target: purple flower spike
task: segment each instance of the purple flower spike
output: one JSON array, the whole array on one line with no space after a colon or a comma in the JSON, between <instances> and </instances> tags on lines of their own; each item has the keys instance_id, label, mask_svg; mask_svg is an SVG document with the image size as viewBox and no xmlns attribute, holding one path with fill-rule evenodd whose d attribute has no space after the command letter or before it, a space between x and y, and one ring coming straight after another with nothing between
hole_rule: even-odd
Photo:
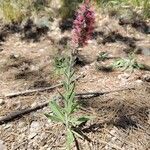
<instances>
[{"instance_id":1,"label":"purple flower spike","mask_svg":"<svg viewBox=\"0 0 150 150\"><path fill-rule=\"evenodd\" d=\"M85 2L81 5L77 11L76 18L73 23L72 38L72 44L73 42L74 46L79 47L81 46L82 47L86 45L88 40L90 40L91 39L94 28L95 19L95 15L93 10L92 10L90 6L90 2L89 0L85 0Z\"/></svg>"}]
</instances>

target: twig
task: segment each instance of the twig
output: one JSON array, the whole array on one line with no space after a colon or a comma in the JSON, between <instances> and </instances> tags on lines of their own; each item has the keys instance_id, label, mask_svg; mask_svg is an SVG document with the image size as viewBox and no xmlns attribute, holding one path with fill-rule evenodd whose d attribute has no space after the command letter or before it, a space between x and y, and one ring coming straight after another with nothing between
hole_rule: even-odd
<instances>
[{"instance_id":1,"label":"twig","mask_svg":"<svg viewBox=\"0 0 150 150\"><path fill-rule=\"evenodd\" d=\"M38 92L36 93L40 92L52 90L58 87L64 86L63 85L63 83L58 83L60 84L57 84L53 86L40 88L36 89L23 91L14 93L7 94L3 97L7 98L11 98L19 96L27 95L32 94ZM81 75L76 78L73 80L75 81L84 76L85 75Z\"/></svg>"},{"instance_id":2,"label":"twig","mask_svg":"<svg viewBox=\"0 0 150 150\"><path fill-rule=\"evenodd\" d=\"M11 121L26 114L28 114L32 112L43 108L47 106L48 106L49 102L45 102L45 103L35 106L31 108L28 108L13 112L12 112L6 116L2 117L0 117L0 125ZM134 90L134 88L126 88L124 89L117 90L111 91L101 92L97 92L77 93L76 96L78 98L87 99L93 97L97 97L102 95L111 93L118 92L126 90ZM62 97L57 97L60 98Z\"/></svg>"},{"instance_id":3,"label":"twig","mask_svg":"<svg viewBox=\"0 0 150 150\"><path fill-rule=\"evenodd\" d=\"M77 139L74 135L75 142L76 150L80 150L79 144Z\"/></svg>"},{"instance_id":4,"label":"twig","mask_svg":"<svg viewBox=\"0 0 150 150\"><path fill-rule=\"evenodd\" d=\"M26 108L18 111L12 112L6 116L2 117L0 117L0 125L4 124L5 123L9 122L15 119L16 118L20 117L26 114L30 114L29 113L43 108L47 106L48 104L48 102L46 102L40 105L35 106L31 108Z\"/></svg>"},{"instance_id":5,"label":"twig","mask_svg":"<svg viewBox=\"0 0 150 150\"><path fill-rule=\"evenodd\" d=\"M87 99L85 98L89 99L91 96L91 98L96 97L107 94L112 93L123 91L128 90L135 90L135 88L133 87L129 88L125 88L117 90L108 91L102 92L92 92L82 93L76 94L77 97L83 99Z\"/></svg>"}]
</instances>

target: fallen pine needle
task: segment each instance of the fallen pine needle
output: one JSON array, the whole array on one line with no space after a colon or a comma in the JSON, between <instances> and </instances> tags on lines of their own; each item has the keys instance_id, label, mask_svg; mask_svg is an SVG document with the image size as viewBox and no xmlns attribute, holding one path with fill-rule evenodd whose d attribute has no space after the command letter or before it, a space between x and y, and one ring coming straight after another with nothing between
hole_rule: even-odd
<instances>
[{"instance_id":1,"label":"fallen pine needle","mask_svg":"<svg viewBox=\"0 0 150 150\"><path fill-rule=\"evenodd\" d=\"M13 112L12 112L5 116L0 117L0 125L14 120L15 119L19 117L21 117L26 114L28 114L34 111L36 111L45 107L48 106L49 102L45 102L45 103L35 106L31 108L28 108ZM86 99L86 100L92 97L97 97L102 95L111 93L118 92L126 90L133 90L136 88L124 88L126 89L112 90L114 91L99 92L91 92L81 93L77 93L76 96L77 98ZM61 97L58 97L58 99L61 99Z\"/></svg>"}]
</instances>

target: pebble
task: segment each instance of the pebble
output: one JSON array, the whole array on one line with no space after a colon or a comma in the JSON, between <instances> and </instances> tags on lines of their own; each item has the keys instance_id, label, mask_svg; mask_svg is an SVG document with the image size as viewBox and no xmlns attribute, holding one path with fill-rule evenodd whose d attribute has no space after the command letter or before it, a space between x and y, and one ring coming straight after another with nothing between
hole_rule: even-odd
<instances>
[{"instance_id":1,"label":"pebble","mask_svg":"<svg viewBox=\"0 0 150 150\"><path fill-rule=\"evenodd\" d=\"M5 103L6 102L2 99L0 99L0 106L4 105Z\"/></svg>"},{"instance_id":2,"label":"pebble","mask_svg":"<svg viewBox=\"0 0 150 150\"><path fill-rule=\"evenodd\" d=\"M28 139L33 139L37 134L38 136L39 131L40 133L41 127L40 125L39 122L35 121L33 121L30 126L30 129Z\"/></svg>"},{"instance_id":3,"label":"pebble","mask_svg":"<svg viewBox=\"0 0 150 150\"><path fill-rule=\"evenodd\" d=\"M34 65L31 65L30 68L31 71L38 71L39 69L39 67Z\"/></svg>"},{"instance_id":4,"label":"pebble","mask_svg":"<svg viewBox=\"0 0 150 150\"><path fill-rule=\"evenodd\" d=\"M4 124L4 129L8 129L11 128L12 125L10 124L6 124L5 126Z\"/></svg>"},{"instance_id":5,"label":"pebble","mask_svg":"<svg viewBox=\"0 0 150 150\"><path fill-rule=\"evenodd\" d=\"M5 146L3 141L1 139L0 142L0 150L7 150L6 146Z\"/></svg>"},{"instance_id":6,"label":"pebble","mask_svg":"<svg viewBox=\"0 0 150 150\"><path fill-rule=\"evenodd\" d=\"M11 54L10 57L10 59L16 59L20 58L20 55L18 54Z\"/></svg>"},{"instance_id":7,"label":"pebble","mask_svg":"<svg viewBox=\"0 0 150 150\"><path fill-rule=\"evenodd\" d=\"M142 76L142 79L147 82L150 82L150 75L148 74L146 74Z\"/></svg>"},{"instance_id":8,"label":"pebble","mask_svg":"<svg viewBox=\"0 0 150 150\"><path fill-rule=\"evenodd\" d=\"M27 131L28 128L25 124L25 122L21 121L18 123L18 132L19 130L22 134Z\"/></svg>"},{"instance_id":9,"label":"pebble","mask_svg":"<svg viewBox=\"0 0 150 150\"><path fill-rule=\"evenodd\" d=\"M125 73L123 74L118 75L118 79L123 80L125 80L129 78L130 76L130 74Z\"/></svg>"},{"instance_id":10,"label":"pebble","mask_svg":"<svg viewBox=\"0 0 150 150\"><path fill-rule=\"evenodd\" d=\"M137 80L134 82L138 85L142 85L143 83L143 81L141 80Z\"/></svg>"},{"instance_id":11,"label":"pebble","mask_svg":"<svg viewBox=\"0 0 150 150\"><path fill-rule=\"evenodd\" d=\"M44 51L45 53L45 49L39 49L39 52L43 53Z\"/></svg>"},{"instance_id":12,"label":"pebble","mask_svg":"<svg viewBox=\"0 0 150 150\"><path fill-rule=\"evenodd\" d=\"M35 103L32 103L31 107L35 107L37 104L37 102L33 102Z\"/></svg>"},{"instance_id":13,"label":"pebble","mask_svg":"<svg viewBox=\"0 0 150 150\"><path fill-rule=\"evenodd\" d=\"M148 48L144 48L143 50L143 54L146 56L150 56L150 49Z\"/></svg>"}]
</instances>

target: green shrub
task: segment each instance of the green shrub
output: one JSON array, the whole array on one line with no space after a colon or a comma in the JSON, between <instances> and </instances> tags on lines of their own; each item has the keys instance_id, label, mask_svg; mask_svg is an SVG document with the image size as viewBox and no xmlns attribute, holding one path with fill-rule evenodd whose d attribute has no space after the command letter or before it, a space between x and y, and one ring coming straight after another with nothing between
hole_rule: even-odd
<instances>
[{"instance_id":1,"label":"green shrub","mask_svg":"<svg viewBox=\"0 0 150 150\"><path fill-rule=\"evenodd\" d=\"M45 13L47 13L46 11L46 7L47 9L49 2L50 4L50 0L49 1L45 0L35 0L37 1L31 0L0 0L0 11L2 14L2 16L1 16L4 22L7 23L17 22L17 23L21 22L24 18L34 16L34 15L39 13L39 11L45 11Z\"/></svg>"},{"instance_id":2,"label":"green shrub","mask_svg":"<svg viewBox=\"0 0 150 150\"><path fill-rule=\"evenodd\" d=\"M14 22L19 22L23 19L24 15L23 11L22 10L20 6L19 8L20 4L19 6L18 3L11 0L2 0L1 4L0 2L0 7L2 14L3 21L7 23Z\"/></svg>"},{"instance_id":3,"label":"green shrub","mask_svg":"<svg viewBox=\"0 0 150 150\"><path fill-rule=\"evenodd\" d=\"M104 61L108 59L109 58L109 54L106 52L100 52L97 57L97 61Z\"/></svg>"},{"instance_id":4,"label":"green shrub","mask_svg":"<svg viewBox=\"0 0 150 150\"><path fill-rule=\"evenodd\" d=\"M134 69L143 69L143 65L137 62L137 61L134 55L130 55L126 58L120 58L114 61L113 65L112 63L113 68L121 68L124 70L122 71L129 70L130 70L132 73Z\"/></svg>"},{"instance_id":5,"label":"green shrub","mask_svg":"<svg viewBox=\"0 0 150 150\"><path fill-rule=\"evenodd\" d=\"M150 12L149 14L150 8L150 1L148 0L96 0L97 5L104 9L104 10L108 10L107 9L111 11L112 10L119 11L125 9L132 8L132 10L136 9L134 10L138 11L140 10L140 13L138 13L144 17L145 18L149 18L150 16Z\"/></svg>"}]
</instances>

